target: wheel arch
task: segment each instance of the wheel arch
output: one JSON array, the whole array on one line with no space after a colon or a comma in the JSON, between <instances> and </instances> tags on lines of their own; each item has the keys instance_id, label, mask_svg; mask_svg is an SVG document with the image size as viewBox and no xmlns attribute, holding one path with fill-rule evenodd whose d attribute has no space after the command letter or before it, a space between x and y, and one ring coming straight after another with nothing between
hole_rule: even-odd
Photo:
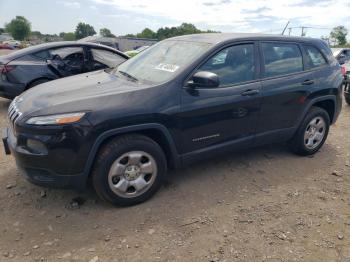
<instances>
[{"instance_id":1,"label":"wheel arch","mask_svg":"<svg viewBox=\"0 0 350 262\"><path fill-rule=\"evenodd\" d=\"M335 101L330 99L325 99L327 100L322 100L315 103L312 105L323 109L328 113L328 114L330 118L330 122L333 123L336 108L335 107Z\"/></svg>"},{"instance_id":2,"label":"wheel arch","mask_svg":"<svg viewBox=\"0 0 350 262\"><path fill-rule=\"evenodd\" d=\"M337 108L336 107L337 103L336 96L334 95L326 95L328 96L324 96L316 98L315 98L309 102L309 104L306 108L298 121L297 126L295 127L299 127L299 126L309 111L311 107L316 106L326 110L329 115L332 124L333 123L334 123L336 119L336 112Z\"/></svg>"},{"instance_id":3,"label":"wheel arch","mask_svg":"<svg viewBox=\"0 0 350 262\"><path fill-rule=\"evenodd\" d=\"M32 87L32 84L36 82L41 80L45 80L49 81L56 80L48 77L38 77L40 78L36 78L27 83L25 87L25 90L27 90Z\"/></svg>"},{"instance_id":4,"label":"wheel arch","mask_svg":"<svg viewBox=\"0 0 350 262\"><path fill-rule=\"evenodd\" d=\"M102 146L112 139L119 136L131 134L139 134L144 135L150 138L156 142L162 148L167 159L168 165L171 168L180 167L180 158L178 154L173 140L167 128L163 125L154 123L149 124L143 124L125 127L109 130L99 135L92 147L89 154L84 170L84 175L87 179L89 177L95 160L98 153Z\"/></svg>"}]
</instances>

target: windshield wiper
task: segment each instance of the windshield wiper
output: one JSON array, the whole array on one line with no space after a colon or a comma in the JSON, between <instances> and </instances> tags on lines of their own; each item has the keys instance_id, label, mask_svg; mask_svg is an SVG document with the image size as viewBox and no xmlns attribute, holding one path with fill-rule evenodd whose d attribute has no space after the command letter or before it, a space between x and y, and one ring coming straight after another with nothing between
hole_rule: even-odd
<instances>
[{"instance_id":1,"label":"windshield wiper","mask_svg":"<svg viewBox=\"0 0 350 262\"><path fill-rule=\"evenodd\" d=\"M131 75L123 71L118 71L119 73L125 76L135 82L139 81L138 80L138 79Z\"/></svg>"}]
</instances>

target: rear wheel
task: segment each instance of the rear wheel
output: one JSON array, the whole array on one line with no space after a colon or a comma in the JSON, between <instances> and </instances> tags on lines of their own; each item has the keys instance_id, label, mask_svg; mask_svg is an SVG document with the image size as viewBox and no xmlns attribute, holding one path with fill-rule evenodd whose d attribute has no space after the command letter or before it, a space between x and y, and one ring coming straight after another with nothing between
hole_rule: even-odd
<instances>
[{"instance_id":1,"label":"rear wheel","mask_svg":"<svg viewBox=\"0 0 350 262\"><path fill-rule=\"evenodd\" d=\"M317 107L312 107L301 124L296 133L290 144L291 149L297 154L305 156L306 155L311 155L317 152L322 146L327 138L330 124L330 119L328 113L324 109Z\"/></svg>"},{"instance_id":2,"label":"rear wheel","mask_svg":"<svg viewBox=\"0 0 350 262\"><path fill-rule=\"evenodd\" d=\"M167 168L165 155L159 145L155 142L147 137L139 135L127 135L113 140L103 147L99 153L92 173L92 177L93 185L98 195L103 199L116 205L123 206L127 206L137 204L145 201L155 194L160 187Z\"/></svg>"}]
</instances>

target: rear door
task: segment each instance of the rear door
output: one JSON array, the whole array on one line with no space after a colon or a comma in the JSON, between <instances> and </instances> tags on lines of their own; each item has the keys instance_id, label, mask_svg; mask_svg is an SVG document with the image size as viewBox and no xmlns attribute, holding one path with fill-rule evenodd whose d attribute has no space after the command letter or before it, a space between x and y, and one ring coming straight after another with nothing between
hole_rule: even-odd
<instances>
[{"instance_id":1,"label":"rear door","mask_svg":"<svg viewBox=\"0 0 350 262\"><path fill-rule=\"evenodd\" d=\"M271 134L273 140L275 133L286 131L295 126L306 105L305 100L310 91L315 84L315 80L313 72L306 69L303 60L302 49L299 43L272 41L270 42L260 42L260 50L262 65L261 70L263 103L261 109L261 115L257 129L257 135Z\"/></svg>"}]
</instances>

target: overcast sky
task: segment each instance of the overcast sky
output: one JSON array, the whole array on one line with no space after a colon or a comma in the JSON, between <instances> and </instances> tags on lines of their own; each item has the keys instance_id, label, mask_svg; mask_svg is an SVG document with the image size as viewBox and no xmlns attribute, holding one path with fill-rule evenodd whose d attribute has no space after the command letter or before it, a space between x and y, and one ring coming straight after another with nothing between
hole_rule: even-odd
<instances>
[{"instance_id":1,"label":"overcast sky","mask_svg":"<svg viewBox=\"0 0 350 262\"><path fill-rule=\"evenodd\" d=\"M43 33L54 33L74 31L76 24L81 21L93 25L96 31L103 27L107 27L116 35L139 32L146 27L156 30L160 27L169 26L176 26L183 22L191 22L201 29L210 29L225 32L251 32L280 33L289 19L292 27L303 26L311 26L327 29L307 29L306 35L316 37L329 34L331 28L338 25L343 25L350 29L350 0L298 0L294 1L276 0L176 0L169 1L165 0L61 0L0 0L0 28L17 15L25 16L32 24L32 30L37 30ZM293 29L292 35L300 34L300 29Z\"/></svg>"}]
</instances>

